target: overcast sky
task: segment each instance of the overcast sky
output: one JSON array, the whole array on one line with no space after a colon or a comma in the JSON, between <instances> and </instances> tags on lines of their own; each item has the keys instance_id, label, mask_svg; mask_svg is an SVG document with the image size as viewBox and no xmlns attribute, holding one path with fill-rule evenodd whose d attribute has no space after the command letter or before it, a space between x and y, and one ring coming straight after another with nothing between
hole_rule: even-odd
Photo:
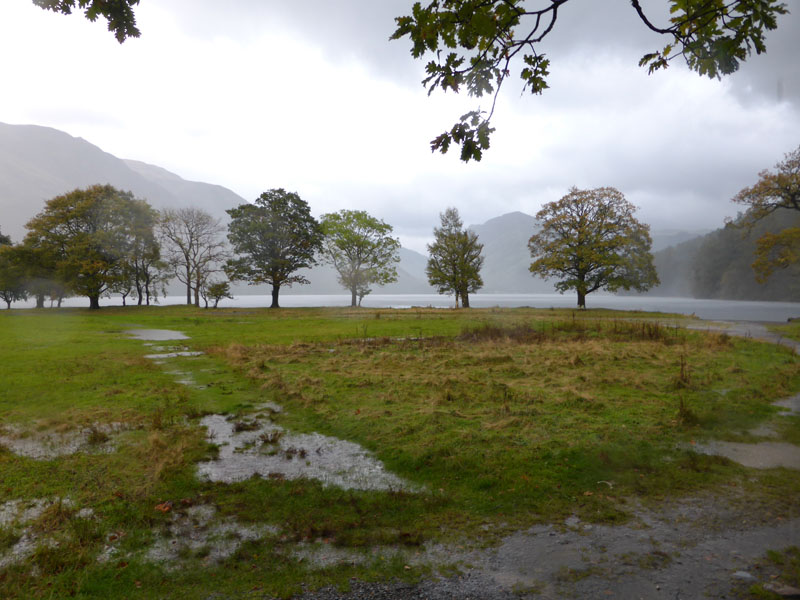
<instances>
[{"instance_id":1,"label":"overcast sky","mask_svg":"<svg viewBox=\"0 0 800 600\"><path fill-rule=\"evenodd\" d=\"M498 103L492 148L480 163L461 164L457 149L444 156L430 153L429 141L472 107L488 108L489 101L438 93L429 97L421 85L424 63L411 59L408 40L388 42L396 16L410 12L411 0L142 0L136 15L143 37L118 44L103 23L45 12L26 0L3 0L0 4L0 55L4 56L0 122L50 126L81 137L115 155L159 165L189 179L224 185L250 201L267 189L281 187L300 193L316 215L345 208L363 209L393 225L403 244L421 252L445 207L457 206L465 223L479 223L516 209L534 215L544 202L558 200L571 187L615 186L640 208L639 217L656 229L712 229L737 212L730 198L800 143L800 8L787 1L797 14L785 17L767 41L768 54L751 58L738 74L720 81L703 79L679 64L649 77L637 64L642 54L663 47L665 40L643 28L627 0L573 0L563 7L556 29L540 48L551 57L550 89L542 96L520 96L520 86L512 79ZM655 19L662 17L665 1L649 1Z\"/></svg>"}]
</instances>

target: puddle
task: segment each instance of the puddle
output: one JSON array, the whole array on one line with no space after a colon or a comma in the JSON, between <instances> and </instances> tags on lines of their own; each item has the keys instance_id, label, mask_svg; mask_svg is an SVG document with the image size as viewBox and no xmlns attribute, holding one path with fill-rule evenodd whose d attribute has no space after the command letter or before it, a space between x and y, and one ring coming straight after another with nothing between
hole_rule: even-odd
<instances>
[{"instance_id":1,"label":"puddle","mask_svg":"<svg viewBox=\"0 0 800 600\"><path fill-rule=\"evenodd\" d=\"M271 422L261 423L253 421L251 431L234 431L240 427L222 415L209 415L199 422L208 429L208 440L220 447L217 460L198 463L198 476L213 481L229 483L246 480L256 475L266 478L283 479L309 478L321 481L324 485L359 490L412 490L412 486L397 476L385 470L384 465L358 444L314 433L308 434L296 434L288 432Z\"/></svg>"},{"instance_id":2,"label":"puddle","mask_svg":"<svg viewBox=\"0 0 800 600\"><path fill-rule=\"evenodd\" d=\"M199 389L203 389L207 386L198 386L196 381L191 373L184 371L175 370L171 371L167 371L167 373L176 377L176 382L183 385L187 386L191 386L198 387Z\"/></svg>"},{"instance_id":3,"label":"puddle","mask_svg":"<svg viewBox=\"0 0 800 600\"><path fill-rule=\"evenodd\" d=\"M791 444L778 442L764 442L753 444L713 441L693 446L694 451L706 454L723 456L747 467L762 469L783 467L800 471L800 447ZM760 340L791 348L795 353L800 353L800 343L770 331L762 323L738 322L709 323L702 325L689 325L690 329L721 332L736 336ZM772 405L783 409L777 416L800 415L800 394L774 402ZM777 437L777 433L768 421L749 431L750 434L759 437Z\"/></svg>"},{"instance_id":4,"label":"puddle","mask_svg":"<svg viewBox=\"0 0 800 600\"><path fill-rule=\"evenodd\" d=\"M167 359L182 357L195 357L203 355L203 352L197 351L174 351L172 352L168 352L151 354L145 355L145 358L156 361L163 361Z\"/></svg>"},{"instance_id":5,"label":"puddle","mask_svg":"<svg viewBox=\"0 0 800 600\"><path fill-rule=\"evenodd\" d=\"M360 551L347 548L339 548L323 542L316 543L298 543L289 554L290 557L315 569L326 569L334 566L363 564L369 559L374 559L379 556L388 556L388 552L381 548L370 548Z\"/></svg>"},{"instance_id":6,"label":"puddle","mask_svg":"<svg viewBox=\"0 0 800 600\"><path fill-rule=\"evenodd\" d=\"M186 335L179 331L156 329L134 329L125 331L126 334L133 338L146 341L160 341L181 340L190 339Z\"/></svg>"},{"instance_id":7,"label":"puddle","mask_svg":"<svg viewBox=\"0 0 800 600\"><path fill-rule=\"evenodd\" d=\"M755 444L738 443L718 441L713 441L693 446L693 450L700 453L723 456L747 467L761 469L783 467L800 471L800 447L788 443L772 442L763 442Z\"/></svg>"},{"instance_id":8,"label":"puddle","mask_svg":"<svg viewBox=\"0 0 800 600\"><path fill-rule=\"evenodd\" d=\"M0 430L0 445L4 446L16 455L39 460L48 460L80 452L98 454L115 452L116 448L113 437L121 432L129 430L129 426L119 423L96 424L91 427L85 427L80 429L63 432L44 431L44 432L24 430L14 426L6 426ZM99 435L106 438L105 440L91 441Z\"/></svg>"},{"instance_id":9,"label":"puddle","mask_svg":"<svg viewBox=\"0 0 800 600\"><path fill-rule=\"evenodd\" d=\"M214 506L201 505L188 508L183 514L173 513L172 521L167 527L167 534L158 538L153 546L149 548L145 555L146 560L162 564L168 571L180 567L182 559L191 557L200 559L206 564L216 564L231 556L247 541L256 541L268 535L276 535L280 532L276 527L260 526L248 526L241 524L230 518L213 523L216 512Z\"/></svg>"},{"instance_id":10,"label":"puddle","mask_svg":"<svg viewBox=\"0 0 800 600\"><path fill-rule=\"evenodd\" d=\"M778 414L782 416L800 415L800 394L773 403L772 405L785 409Z\"/></svg>"},{"instance_id":11,"label":"puddle","mask_svg":"<svg viewBox=\"0 0 800 600\"><path fill-rule=\"evenodd\" d=\"M0 569L23 562L35 553L36 549L42 546L55 547L59 544L49 537L41 538L27 524L39 518L47 508L59 502L64 506L71 508L75 506L69 498L59 499L36 498L31 500L13 500L0 504L0 527L16 533L18 537L12 546L5 552L0 552ZM74 514L72 518L86 519L95 516L91 508L84 508Z\"/></svg>"}]
</instances>

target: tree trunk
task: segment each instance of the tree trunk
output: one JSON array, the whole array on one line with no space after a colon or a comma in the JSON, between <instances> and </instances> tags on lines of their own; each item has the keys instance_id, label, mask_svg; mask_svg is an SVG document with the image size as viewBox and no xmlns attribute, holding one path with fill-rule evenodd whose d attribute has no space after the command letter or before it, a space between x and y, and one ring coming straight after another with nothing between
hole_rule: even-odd
<instances>
[{"instance_id":1,"label":"tree trunk","mask_svg":"<svg viewBox=\"0 0 800 600\"><path fill-rule=\"evenodd\" d=\"M191 283L187 283L186 296L186 304L191 306L192 302L192 294L191 296L192 290Z\"/></svg>"},{"instance_id":2,"label":"tree trunk","mask_svg":"<svg viewBox=\"0 0 800 600\"><path fill-rule=\"evenodd\" d=\"M578 297L577 302L578 308L586 309L585 308L585 298L586 294L581 290L577 290L577 295Z\"/></svg>"},{"instance_id":3,"label":"tree trunk","mask_svg":"<svg viewBox=\"0 0 800 600\"><path fill-rule=\"evenodd\" d=\"M464 308L468 308L470 307L469 300L469 296L467 292L465 292L461 294L462 303L462 307Z\"/></svg>"},{"instance_id":4,"label":"tree trunk","mask_svg":"<svg viewBox=\"0 0 800 600\"><path fill-rule=\"evenodd\" d=\"M280 308L278 302L280 286L279 284L273 284L272 291L272 303L270 308Z\"/></svg>"},{"instance_id":5,"label":"tree trunk","mask_svg":"<svg viewBox=\"0 0 800 600\"><path fill-rule=\"evenodd\" d=\"M45 299L45 295L42 293L36 295L36 308L40 309L44 308Z\"/></svg>"},{"instance_id":6,"label":"tree trunk","mask_svg":"<svg viewBox=\"0 0 800 600\"><path fill-rule=\"evenodd\" d=\"M100 308L99 301L99 295L91 295L89 296L90 304L90 309L98 309Z\"/></svg>"},{"instance_id":7,"label":"tree trunk","mask_svg":"<svg viewBox=\"0 0 800 600\"><path fill-rule=\"evenodd\" d=\"M7 305L7 309L10 310L11 308L11 301L9 300L5 300L5 301Z\"/></svg>"},{"instance_id":8,"label":"tree trunk","mask_svg":"<svg viewBox=\"0 0 800 600\"><path fill-rule=\"evenodd\" d=\"M354 287L351 287L351 307L356 307L358 306L357 295L357 291L356 286L352 286Z\"/></svg>"}]
</instances>

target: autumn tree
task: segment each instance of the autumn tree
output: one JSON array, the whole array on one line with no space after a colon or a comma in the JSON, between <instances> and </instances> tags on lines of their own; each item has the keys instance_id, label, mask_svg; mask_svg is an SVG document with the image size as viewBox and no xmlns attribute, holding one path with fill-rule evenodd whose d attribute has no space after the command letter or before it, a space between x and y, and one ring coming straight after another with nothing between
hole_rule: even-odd
<instances>
[{"instance_id":1,"label":"autumn tree","mask_svg":"<svg viewBox=\"0 0 800 600\"><path fill-rule=\"evenodd\" d=\"M480 270L484 260L482 254L483 244L479 243L477 233L464 228L457 209L450 207L440 214L441 227L434 228L434 243L427 246L429 257L426 268L429 283L441 294L454 294L456 307L461 303L464 308L469 308L469 294L475 292L483 286Z\"/></svg>"},{"instance_id":2,"label":"autumn tree","mask_svg":"<svg viewBox=\"0 0 800 600\"><path fill-rule=\"evenodd\" d=\"M351 306L360 306L362 298L371 292L370 286L374 284L383 285L396 281L397 277L395 264L400 260L398 254L400 243L398 239L391 237L392 227L364 211L342 210L337 213L324 214L321 218L321 225L324 238L322 253L324 261L332 265L337 270L339 283L351 293Z\"/></svg>"},{"instance_id":3,"label":"autumn tree","mask_svg":"<svg viewBox=\"0 0 800 600\"><path fill-rule=\"evenodd\" d=\"M57 280L62 282L74 293L89 297L91 309L99 309L99 298L114 287L122 279L126 262L131 253L132 224L130 218L132 205L135 201L131 193L120 191L109 185L97 185L84 189L78 189L50 200L46 204L44 210L27 223L28 232L23 243L42 266L52 268Z\"/></svg>"},{"instance_id":4,"label":"autumn tree","mask_svg":"<svg viewBox=\"0 0 800 600\"><path fill-rule=\"evenodd\" d=\"M747 212L738 224L749 231L755 224L773 213L791 211L796 215L800 210L800 147L786 154L783 160L775 165L775 171L764 170L759 173L759 178L756 184L742 190L733 198L734 202L747 206ZM800 227L792 226L777 232L767 232L758 239L753 267L758 281L764 283L774 271L797 263L800 258Z\"/></svg>"},{"instance_id":5,"label":"autumn tree","mask_svg":"<svg viewBox=\"0 0 800 600\"><path fill-rule=\"evenodd\" d=\"M425 3L415 2L411 15L396 18L396 29L390 39L410 38L413 58L430 57L423 82L431 94L437 88L459 92L464 89L472 97L492 96L491 108L488 112L477 109L464 114L458 122L431 142L431 150L445 153L453 143L461 146L461 160L481 160L483 151L488 149L493 129L490 124L499 92L505 81L516 72L522 81L523 91L539 95L547 89L551 63L543 49L544 40L555 28L560 11L568 9L569 0L430 0ZM648 67L650 73L665 68L676 59L682 58L690 69L712 78L733 73L753 52L760 54L766 51L765 33L776 28L778 17L789 11L781 0L668 0L671 15L667 23L657 24L647 14L639 0L631 0L630 4L644 27L665 37L665 45L641 57L638 65ZM582 5L573 1L574 8L579 11Z\"/></svg>"},{"instance_id":6,"label":"autumn tree","mask_svg":"<svg viewBox=\"0 0 800 600\"><path fill-rule=\"evenodd\" d=\"M164 259L170 271L186 288L186 304L199 306L201 291L211 275L219 271L229 255L222 235L225 230L220 220L200 209L192 207L175 209L166 209L161 212L158 228L162 241Z\"/></svg>"},{"instance_id":7,"label":"autumn tree","mask_svg":"<svg viewBox=\"0 0 800 600\"><path fill-rule=\"evenodd\" d=\"M316 264L315 256L322 246L322 234L320 225L310 212L309 206L298 194L280 189L272 189L263 193L251 204L243 204L227 211L231 218L228 228L228 238L238 258L228 261L226 271L231 279L247 280L251 285L265 283L272 286L272 299L271 308L279 308L279 294L281 287L309 283L308 279L296 272L300 269L308 268Z\"/></svg>"},{"instance_id":8,"label":"autumn tree","mask_svg":"<svg viewBox=\"0 0 800 600\"><path fill-rule=\"evenodd\" d=\"M633 215L636 209L618 190L610 187L582 191L574 187L557 202L546 203L536 216L542 229L531 237L528 244L533 260L529 270L535 275L545 278L560 278L554 287L562 293L573 288L577 293L577 306L584 309L586 294L602 289L614 292L619 289L644 291L659 283L650 249L652 243L648 226L635 219Z\"/></svg>"}]
</instances>

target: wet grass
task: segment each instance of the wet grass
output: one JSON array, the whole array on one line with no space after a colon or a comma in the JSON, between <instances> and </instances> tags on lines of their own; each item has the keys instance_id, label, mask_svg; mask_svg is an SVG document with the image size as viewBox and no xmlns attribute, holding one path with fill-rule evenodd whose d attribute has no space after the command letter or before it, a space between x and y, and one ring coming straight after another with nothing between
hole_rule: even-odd
<instances>
[{"instance_id":1,"label":"wet grass","mask_svg":"<svg viewBox=\"0 0 800 600\"><path fill-rule=\"evenodd\" d=\"M769 583L761 583L749 586L748 590L740 592L739 597L755 600L778 600L796 595L796 590L800 588L800 548L793 546L782 550L774 550L768 551L765 557L753 566L759 579L769 581ZM796 589L793 595L784 588L789 587ZM784 593L775 593L782 590Z\"/></svg>"},{"instance_id":2,"label":"wet grass","mask_svg":"<svg viewBox=\"0 0 800 600\"><path fill-rule=\"evenodd\" d=\"M578 514L585 521L614 523L629 518L631 500L649 502L668 496L734 489L786 516L797 508L780 500L798 496L800 483L780 469L756 474L722 459L690 452L692 441L735 436L776 413L770 402L800 388L800 364L793 354L767 344L681 329L677 317L604 311L291 309L286 311L166 308L3 312L0 316L0 354L4 383L0 393L0 420L29 433L87 428L93 445L114 444L115 452L71 455L43 461L20 457L0 448L0 504L15 499L70 498L26 525L40 540L34 553L19 564L0 569L0 586L7 597L207 597L211 589L231 595L264 594L286 595L324 584L346 585L350 579L415 578L424 572L406 562L426 542L470 538L483 545L518 527ZM286 408L272 418L297 433L315 431L360 443L375 453L391 471L424 488L424 493L350 491L324 487L316 481L255 478L231 485L197 481L193 465L215 454L196 424L201 415L219 412L234 414L237 427L246 432L254 408L270 400ZM276 527L280 533L245 543L221 564L208 563L209 550L186 553L176 571L143 561L142 550L168 531L174 515L196 505L214 505L220 519ZM202 357L174 359L165 368L143 358L154 351L122 334L133 327L182 330L191 340L155 343L207 352ZM361 553L373 548L398 549L373 560L316 569L291 553L301 542ZM0 553L18 543L24 527L20 523L0 528ZM779 428L785 439L797 439L798 420L785 419ZM191 373L195 385L179 385L169 370ZM98 424L125 423L122 433L107 434ZM106 563L96 560L109 546L117 550ZM86 506L95 512L90 518L77 515Z\"/></svg>"},{"instance_id":3,"label":"wet grass","mask_svg":"<svg viewBox=\"0 0 800 600\"><path fill-rule=\"evenodd\" d=\"M775 325L769 326L770 330L783 335L793 340L800 341L800 315L785 325Z\"/></svg>"}]
</instances>

